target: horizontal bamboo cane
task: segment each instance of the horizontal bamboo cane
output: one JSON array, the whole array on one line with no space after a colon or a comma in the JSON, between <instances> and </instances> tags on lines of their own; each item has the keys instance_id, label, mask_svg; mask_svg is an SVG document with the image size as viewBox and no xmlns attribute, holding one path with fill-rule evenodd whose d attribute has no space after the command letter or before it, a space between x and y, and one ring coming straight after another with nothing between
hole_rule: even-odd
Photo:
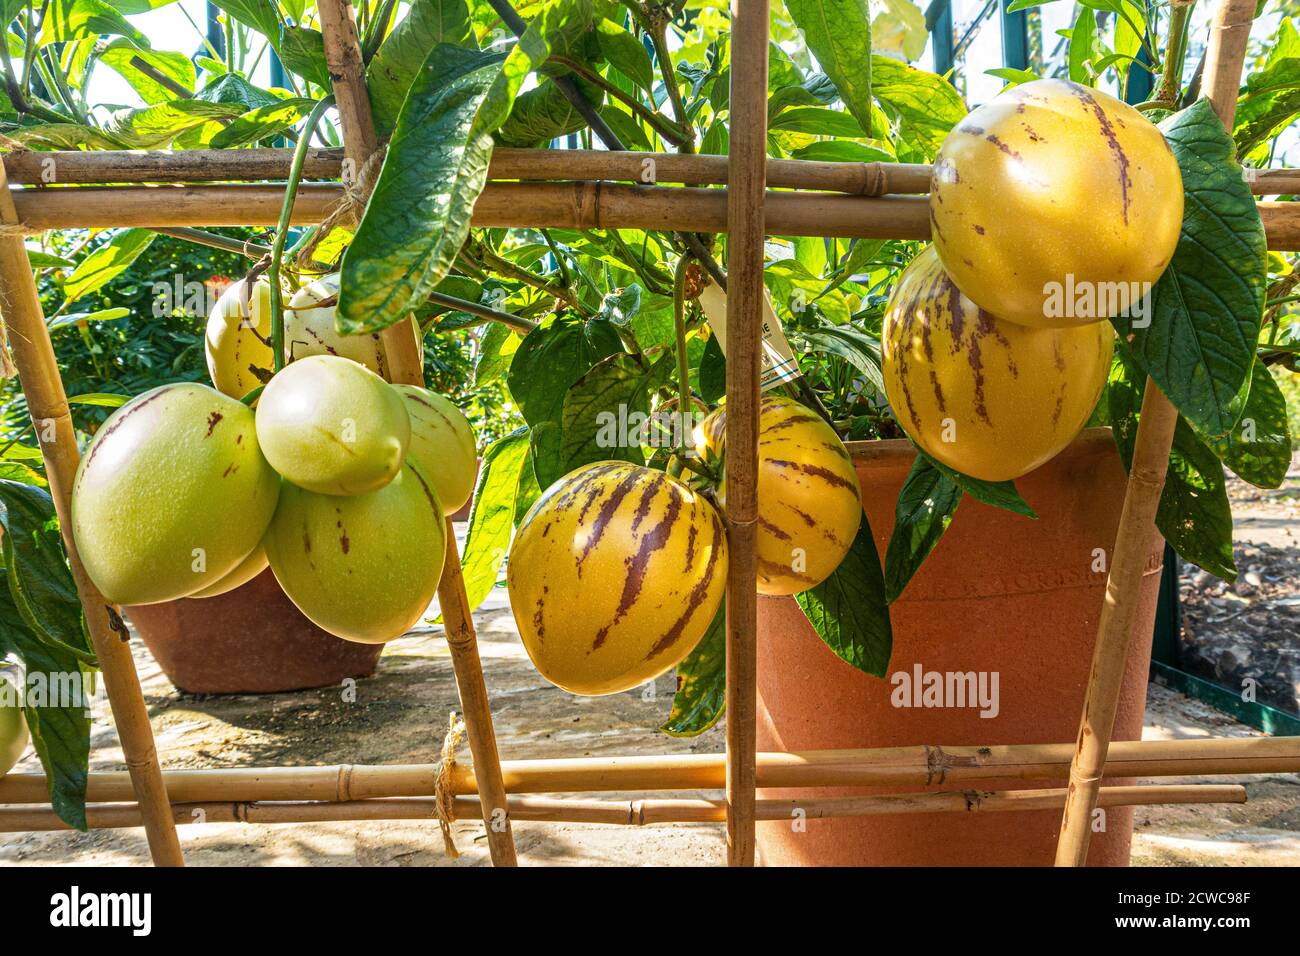
<instances>
[{"instance_id":1,"label":"horizontal bamboo cane","mask_svg":"<svg viewBox=\"0 0 1300 956\"><path fill-rule=\"evenodd\" d=\"M521 183L490 182L475 205L472 222L477 227L602 229L630 228L721 233L727 230L727 190L684 187L639 187L590 182L558 183ZM23 229L29 233L66 228L276 225L284 192L279 185L148 186L86 187L50 190L14 189L14 200ZM826 193L768 191L765 200L767 234L859 238L927 239L930 233L927 198L906 196L868 197ZM1271 250L1300 250L1300 202L1259 202L1259 208ZM341 187L329 184L305 184L300 188L291 221L298 226L319 223L342 196Z\"/></svg>"},{"instance_id":2,"label":"horizontal bamboo cane","mask_svg":"<svg viewBox=\"0 0 1300 956\"><path fill-rule=\"evenodd\" d=\"M11 153L3 157L10 182L35 185L64 184L235 182L287 179L292 150L266 148L230 150L142 151L68 151ZM489 170L489 179L533 181L602 180L625 182L724 185L728 182L726 155L499 148L494 151ZM768 159L766 177L769 188L818 190L869 196L928 192L932 167L922 164L824 162ZM1300 169L1249 170L1251 190L1257 195L1300 194ZM343 149L313 149L308 152L303 173L305 179L338 179L341 175Z\"/></svg>"},{"instance_id":3,"label":"horizontal bamboo cane","mask_svg":"<svg viewBox=\"0 0 1300 956\"><path fill-rule=\"evenodd\" d=\"M759 787L927 786L993 779L1059 779L1067 776L1074 747L1071 743L948 747L932 746L758 754ZM375 798L424 796L433 793L437 764L208 769L163 771L168 794L174 803L229 801L362 801ZM503 786L510 793L685 791L722 789L724 776L722 753L651 756L513 760L502 761ZM1112 744L1105 768L1108 778L1300 772L1300 737L1250 737L1161 741L1119 741ZM49 801L46 778L40 774L11 773L0 778L0 804L35 804ZM93 803L124 802L134 799L128 776L120 771L90 773L86 798ZM459 796L477 794L473 769L457 764L451 775L451 790Z\"/></svg>"},{"instance_id":4,"label":"horizontal bamboo cane","mask_svg":"<svg viewBox=\"0 0 1300 956\"><path fill-rule=\"evenodd\" d=\"M756 801L755 814L757 820L778 821L797 819L947 812L1004 812L1058 809L1065 803L1065 789L1038 789L1034 790L980 791ZM176 824L225 823L268 824L437 819L437 801L429 796L336 802L214 802L174 804L172 809ZM570 800L512 796L507 803L512 820L640 826L674 823L720 823L726 819L725 801L704 799ZM1239 785L1147 785L1102 788L1098 805L1105 807L1166 804L1246 803L1246 790ZM0 807L0 832L33 832L71 829L48 806ZM87 806L87 822L90 830L139 827L140 812L134 803ZM454 800L456 819L482 821L482 808L477 798L461 796Z\"/></svg>"}]
</instances>

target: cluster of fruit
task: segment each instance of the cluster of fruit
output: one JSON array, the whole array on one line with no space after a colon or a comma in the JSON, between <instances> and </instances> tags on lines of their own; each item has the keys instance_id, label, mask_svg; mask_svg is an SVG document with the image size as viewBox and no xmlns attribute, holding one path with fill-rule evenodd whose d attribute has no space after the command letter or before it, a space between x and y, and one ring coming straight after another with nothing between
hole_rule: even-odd
<instances>
[{"instance_id":1,"label":"cluster of fruit","mask_svg":"<svg viewBox=\"0 0 1300 956\"><path fill-rule=\"evenodd\" d=\"M718 508L725 510L725 474L710 467L722 461L727 413L723 407L704 420L693 438L706 470L718 474L718 480L699 488L662 472L621 461L599 462L570 472L545 490L520 523L509 555L508 582L512 609L524 644L535 666L548 681L579 695L604 695L631 689L673 668L697 646L715 618L727 584L728 558L725 530ZM760 405L758 494L762 505L756 536L759 593L791 595L820 584L839 566L855 537L862 516L857 477L847 449L830 425L793 400L769 396Z\"/></svg>"},{"instance_id":2,"label":"cluster of fruit","mask_svg":"<svg viewBox=\"0 0 1300 956\"><path fill-rule=\"evenodd\" d=\"M317 625L343 639L381 644L405 632L424 614L440 582L446 545L446 517L469 499L476 471L475 437L465 416L449 400L417 386L389 384L379 373L387 368L379 336L337 336L330 299L338 286L327 278L300 291L290 303L286 349L293 361L272 376L267 284L233 285L214 308L207 331L208 363L216 389L195 383L170 384L135 397L100 428L81 461L72 493L72 527L76 547L92 580L110 602L130 605L220 595L252 579L269 565L287 596ZM254 411L237 398L265 381ZM295 311L305 294L315 298Z\"/></svg>"},{"instance_id":3,"label":"cluster of fruit","mask_svg":"<svg viewBox=\"0 0 1300 956\"><path fill-rule=\"evenodd\" d=\"M1012 480L1042 465L1063 449L1087 422L1108 376L1114 337L1108 319L1121 314L1139 320L1151 310L1151 290L1173 257L1181 229L1184 199L1180 169L1161 132L1136 110L1100 91L1061 80L1042 80L1016 86L970 114L948 135L936 159L929 202L933 243L912 261L893 290L884 321L882 349L886 394L901 426L929 456L965 474L990 481Z\"/></svg>"}]
</instances>

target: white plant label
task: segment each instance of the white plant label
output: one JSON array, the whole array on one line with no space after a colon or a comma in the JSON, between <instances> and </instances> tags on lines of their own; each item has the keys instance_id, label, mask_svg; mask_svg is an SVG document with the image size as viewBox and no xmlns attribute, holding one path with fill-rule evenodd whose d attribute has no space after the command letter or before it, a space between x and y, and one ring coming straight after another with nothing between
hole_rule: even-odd
<instances>
[{"instance_id":1,"label":"white plant label","mask_svg":"<svg viewBox=\"0 0 1300 956\"><path fill-rule=\"evenodd\" d=\"M794 354L786 338L781 323L774 310L769 295L764 291L763 342L760 387L765 391L779 384L796 378L800 373ZM726 328L727 308L726 294L715 284L710 284L701 291L698 301L706 316L724 354L727 350L727 332Z\"/></svg>"}]
</instances>

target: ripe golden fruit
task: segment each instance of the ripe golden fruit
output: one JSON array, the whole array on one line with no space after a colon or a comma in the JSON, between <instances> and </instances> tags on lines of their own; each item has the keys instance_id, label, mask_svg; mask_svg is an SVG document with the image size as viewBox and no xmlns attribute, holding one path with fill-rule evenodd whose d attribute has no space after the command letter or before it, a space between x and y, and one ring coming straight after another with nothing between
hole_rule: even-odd
<instances>
[{"instance_id":1,"label":"ripe golden fruit","mask_svg":"<svg viewBox=\"0 0 1300 956\"><path fill-rule=\"evenodd\" d=\"M81 460L72 491L72 531L88 575L111 603L146 604L183 597L216 583L239 565L259 543L275 509L281 483L258 447L253 412L241 403L199 383L183 383L158 387L129 401L103 424Z\"/></svg>"},{"instance_id":2,"label":"ripe golden fruit","mask_svg":"<svg viewBox=\"0 0 1300 956\"><path fill-rule=\"evenodd\" d=\"M360 363L387 380L391 378L387 354L379 332L345 335L338 332L335 324L339 289L339 274L329 274L302 286L290 299L285 309L285 341L286 363L319 354L337 355ZM422 338L416 320L412 317L406 321L422 355Z\"/></svg>"},{"instance_id":3,"label":"ripe golden fruit","mask_svg":"<svg viewBox=\"0 0 1300 956\"><path fill-rule=\"evenodd\" d=\"M394 479L376 491L351 497L319 494L286 484L264 545L272 568L284 592L311 621L336 636L359 643L383 643L404 634L421 618L435 595L441 577L446 546L444 513L431 484L415 466L405 465Z\"/></svg>"},{"instance_id":4,"label":"ripe golden fruit","mask_svg":"<svg viewBox=\"0 0 1300 956\"><path fill-rule=\"evenodd\" d=\"M410 419L411 435L407 456L418 464L434 485L445 511L451 515L465 505L472 495L477 474L477 452L475 435L467 418L454 403L442 396L417 386L400 384L393 386L402 396Z\"/></svg>"},{"instance_id":5,"label":"ripe golden fruit","mask_svg":"<svg viewBox=\"0 0 1300 956\"><path fill-rule=\"evenodd\" d=\"M303 489L332 495L355 495L377 490L392 480L402 466L410 438L410 421L401 395L376 374L350 359L320 354L292 363L274 377L259 399L256 417L258 440L268 461L284 478Z\"/></svg>"},{"instance_id":6,"label":"ripe golden fruit","mask_svg":"<svg viewBox=\"0 0 1300 956\"><path fill-rule=\"evenodd\" d=\"M536 668L547 680L575 694L594 696L616 693L641 685L676 665L696 646L713 620L725 589L728 562L724 527L716 509L684 483L661 472L623 462L606 461L586 466L566 475L543 492L518 527L508 561L508 583L512 609L525 646Z\"/></svg>"},{"instance_id":7,"label":"ripe golden fruit","mask_svg":"<svg viewBox=\"0 0 1300 956\"><path fill-rule=\"evenodd\" d=\"M1136 110L1105 93L1062 80L1040 80L1011 88L967 116L947 137L936 158L930 200L932 231L938 254L956 286L982 308L1006 320L1036 327L1077 325L1110 318L1128 304L1132 310L1167 267L1177 244L1182 223L1184 198L1179 167L1161 132Z\"/></svg>"},{"instance_id":8,"label":"ripe golden fruit","mask_svg":"<svg viewBox=\"0 0 1300 956\"><path fill-rule=\"evenodd\" d=\"M270 284L264 277L255 282L250 290L246 281L242 279L230 285L220 297L209 315L205 336L205 353L210 376L215 387L224 394L238 399L269 381L273 373L273 352L271 344Z\"/></svg>"},{"instance_id":9,"label":"ripe golden fruit","mask_svg":"<svg viewBox=\"0 0 1300 956\"><path fill-rule=\"evenodd\" d=\"M214 597L227 593L249 582L267 568L269 562L263 545L259 544L237 567L215 583L188 596L193 599L198 599Z\"/></svg>"},{"instance_id":10,"label":"ripe golden fruit","mask_svg":"<svg viewBox=\"0 0 1300 956\"><path fill-rule=\"evenodd\" d=\"M1002 320L979 308L956 289L931 245L915 258L900 277L887 306L882 336L883 374L888 399L901 426L924 451L938 461L972 477L993 481L1014 479L1044 464L1071 442L1089 418L1108 376L1114 335L1108 322L1065 328L1033 328Z\"/></svg>"},{"instance_id":11,"label":"ripe golden fruit","mask_svg":"<svg viewBox=\"0 0 1300 956\"><path fill-rule=\"evenodd\" d=\"M16 682L12 681L7 674L0 673L0 777L7 773L23 755L29 739L29 734L22 707L22 695Z\"/></svg>"},{"instance_id":12,"label":"ripe golden fruit","mask_svg":"<svg viewBox=\"0 0 1300 956\"><path fill-rule=\"evenodd\" d=\"M210 376L218 390L237 399L270 380L273 374L270 287L267 278L258 278L245 300L246 281L240 279L224 292L209 315L205 337L205 351ZM387 355L379 333L342 336L335 328L335 302L338 292L338 275L329 275L308 284L290 297L284 309L285 363L316 355L334 355L355 360L386 379L390 377ZM422 354L422 338L414 317L407 321Z\"/></svg>"},{"instance_id":13,"label":"ripe golden fruit","mask_svg":"<svg viewBox=\"0 0 1300 956\"><path fill-rule=\"evenodd\" d=\"M863 514L856 472L846 447L832 428L810 409L791 399L767 395L760 404L758 493L759 523L756 539L759 594L790 595L804 591L824 581L838 568L855 537ZM700 439L709 455L721 458L725 449L726 407L715 410L700 426ZM725 508L725 479L719 491L719 503Z\"/></svg>"}]
</instances>

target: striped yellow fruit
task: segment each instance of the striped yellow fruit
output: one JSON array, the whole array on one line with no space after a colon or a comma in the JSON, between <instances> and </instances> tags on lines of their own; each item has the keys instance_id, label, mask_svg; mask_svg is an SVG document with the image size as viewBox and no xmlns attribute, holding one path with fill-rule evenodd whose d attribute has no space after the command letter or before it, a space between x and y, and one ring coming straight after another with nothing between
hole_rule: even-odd
<instances>
[{"instance_id":1,"label":"striped yellow fruit","mask_svg":"<svg viewBox=\"0 0 1300 956\"><path fill-rule=\"evenodd\" d=\"M211 379L217 390L231 397L240 398L269 381L273 373L271 334L270 284L264 277L251 285L242 279L230 285L217 300L208 318L205 334L205 355Z\"/></svg>"},{"instance_id":2,"label":"striped yellow fruit","mask_svg":"<svg viewBox=\"0 0 1300 956\"><path fill-rule=\"evenodd\" d=\"M933 238L945 267L958 288L981 307L1006 320L1037 327L1077 325L1112 317L1128 302L1130 311L1167 267L1177 245L1183 216L1184 196L1179 167L1161 132L1136 110L1101 91L1054 78L1015 86L969 114L949 134L936 157L930 199Z\"/></svg>"},{"instance_id":3,"label":"striped yellow fruit","mask_svg":"<svg viewBox=\"0 0 1300 956\"><path fill-rule=\"evenodd\" d=\"M857 533L862 513L858 479L848 451L834 430L814 412L792 399L765 395L760 405L758 494L759 518L756 546L759 594L790 595L807 590L831 576L846 555ZM700 426L700 436L708 453L719 458L724 454L726 407L715 410ZM725 474L718 500L725 509Z\"/></svg>"},{"instance_id":4,"label":"striped yellow fruit","mask_svg":"<svg viewBox=\"0 0 1300 956\"><path fill-rule=\"evenodd\" d=\"M380 332L343 335L336 328L336 304L340 286L338 274L330 274L316 279L300 288L289 300L285 309L285 341L286 361L290 362L314 355L327 354L351 359L365 366L386 380L391 380L390 367ZM422 339L417 321L412 317L406 321L422 357Z\"/></svg>"},{"instance_id":5,"label":"striped yellow fruit","mask_svg":"<svg viewBox=\"0 0 1300 956\"><path fill-rule=\"evenodd\" d=\"M1109 372L1114 335L1108 322L1065 328L1033 328L1002 320L979 308L949 280L932 245L911 262L894 288L883 322L882 367L887 396L901 426L924 451L944 464L973 477L993 481L1014 479L1049 461L1073 439L1088 420Z\"/></svg>"},{"instance_id":6,"label":"striped yellow fruit","mask_svg":"<svg viewBox=\"0 0 1300 956\"><path fill-rule=\"evenodd\" d=\"M278 583L298 608L319 627L339 637L359 643L383 643L402 635L420 620L433 599L442 574L446 545L444 513L431 484L415 465L406 464L394 479L377 491L350 497L317 494L286 484L265 541L266 553Z\"/></svg>"},{"instance_id":7,"label":"striped yellow fruit","mask_svg":"<svg viewBox=\"0 0 1300 956\"><path fill-rule=\"evenodd\" d=\"M594 696L622 692L647 682L679 663L700 641L715 616L725 588L728 564L724 525L713 506L684 483L661 472L624 462L606 461L576 469L546 489L520 523L509 554L508 583L512 609L525 646L535 666L545 679L575 694Z\"/></svg>"}]
</instances>

